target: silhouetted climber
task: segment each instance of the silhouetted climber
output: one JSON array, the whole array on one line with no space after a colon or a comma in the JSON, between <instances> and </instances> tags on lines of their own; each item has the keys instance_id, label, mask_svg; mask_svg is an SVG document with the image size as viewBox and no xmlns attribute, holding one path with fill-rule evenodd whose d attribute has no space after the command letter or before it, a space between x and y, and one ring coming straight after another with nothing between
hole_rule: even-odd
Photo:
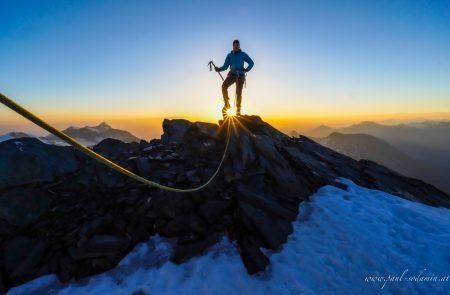
<instances>
[{"instance_id":1,"label":"silhouetted climber","mask_svg":"<svg viewBox=\"0 0 450 295\"><path fill-rule=\"evenodd\" d=\"M241 111L242 91L243 87L246 77L246 72L250 71L254 64L253 60L244 52L240 49L240 45L239 40L233 40L233 50L228 54L222 67L215 67L215 70L218 72L224 71L230 67L228 74L222 85L222 90L224 101L224 106L222 110L225 118L226 112L230 107L228 92L228 87L236 82L236 93L237 97L236 104L236 115L239 116ZM244 68L244 61L248 64L247 68Z\"/></svg>"}]
</instances>

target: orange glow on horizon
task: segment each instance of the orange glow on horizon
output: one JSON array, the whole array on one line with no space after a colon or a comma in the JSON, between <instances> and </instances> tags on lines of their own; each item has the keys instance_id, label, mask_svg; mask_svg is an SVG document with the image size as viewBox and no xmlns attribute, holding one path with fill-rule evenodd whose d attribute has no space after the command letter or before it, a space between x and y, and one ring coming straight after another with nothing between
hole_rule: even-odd
<instances>
[{"instance_id":1,"label":"orange glow on horizon","mask_svg":"<svg viewBox=\"0 0 450 295\"><path fill-rule=\"evenodd\" d=\"M65 114L49 112L44 113L36 112L37 115L49 123L60 129L64 129L70 126L95 126L102 122L106 122L114 128L127 130L139 137L146 139L159 138L162 132L162 122L164 118L171 119L186 119L190 121L201 121L213 123L217 123L221 119L221 110L220 105L208 114L193 114L189 115L175 114L171 116L148 116L128 114L123 113L119 115L115 114L88 114L66 113ZM364 121L373 121L388 125L414 121L435 120L450 121L450 112L413 112L409 113L362 114L322 115L322 116L309 113L300 113L296 116L272 116L261 114L262 119L277 128L285 132L289 132L293 130L300 132L314 128L320 125L327 125L331 127L337 128L346 126ZM43 135L47 133L41 129L12 111L4 110L4 114L0 119L0 133L5 133L11 131L20 131L27 132L39 135Z\"/></svg>"}]
</instances>

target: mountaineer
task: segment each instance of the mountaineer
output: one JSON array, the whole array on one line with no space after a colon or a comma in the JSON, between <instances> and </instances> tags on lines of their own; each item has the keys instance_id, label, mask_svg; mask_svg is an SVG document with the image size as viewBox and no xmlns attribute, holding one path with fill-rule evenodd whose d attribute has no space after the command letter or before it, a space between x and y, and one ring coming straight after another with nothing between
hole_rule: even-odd
<instances>
[{"instance_id":1,"label":"mountaineer","mask_svg":"<svg viewBox=\"0 0 450 295\"><path fill-rule=\"evenodd\" d=\"M236 102L236 115L240 117L241 113L242 90L246 77L246 72L250 71L254 64L253 60L244 52L240 49L240 45L239 40L233 40L233 50L228 54L222 67L215 67L215 71L220 72L226 70L230 67L228 74L222 85L222 91L224 102L224 106L222 110L224 117L226 116L226 112L230 107L228 92L228 87L236 82L236 93L237 97ZM249 65L244 69L244 61Z\"/></svg>"}]
</instances>

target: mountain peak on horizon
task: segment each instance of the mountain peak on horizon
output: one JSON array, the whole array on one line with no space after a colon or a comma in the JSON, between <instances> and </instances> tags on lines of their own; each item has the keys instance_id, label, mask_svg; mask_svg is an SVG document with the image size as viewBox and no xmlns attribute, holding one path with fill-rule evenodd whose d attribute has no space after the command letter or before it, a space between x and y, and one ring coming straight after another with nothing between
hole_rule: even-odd
<instances>
[{"instance_id":1,"label":"mountain peak on horizon","mask_svg":"<svg viewBox=\"0 0 450 295\"><path fill-rule=\"evenodd\" d=\"M77 126L73 125L70 126L65 129L66 130L76 130L89 128L94 129L112 129L111 125L108 124L104 121L97 125L93 125L93 126L86 125L82 127Z\"/></svg>"},{"instance_id":2,"label":"mountain peak on horizon","mask_svg":"<svg viewBox=\"0 0 450 295\"><path fill-rule=\"evenodd\" d=\"M334 128L328 125L322 124L313 129L315 131L329 131L334 130Z\"/></svg>"},{"instance_id":3,"label":"mountain peak on horizon","mask_svg":"<svg viewBox=\"0 0 450 295\"><path fill-rule=\"evenodd\" d=\"M102 121L99 125L95 126L98 128L107 129L112 129L111 125L110 125L103 121L103 123Z\"/></svg>"},{"instance_id":4,"label":"mountain peak on horizon","mask_svg":"<svg viewBox=\"0 0 450 295\"><path fill-rule=\"evenodd\" d=\"M126 142L133 142L131 141L139 142L141 139L135 136L128 131L119 129L113 129L110 125L103 121L96 126L87 126L81 127L71 126L64 130L63 132L79 141L85 145L90 146L97 144L104 139L109 138L117 139ZM44 142L52 144L68 145L52 134L45 137L40 137Z\"/></svg>"},{"instance_id":5,"label":"mountain peak on horizon","mask_svg":"<svg viewBox=\"0 0 450 295\"><path fill-rule=\"evenodd\" d=\"M29 134L24 132L16 131L13 131L0 135L0 142L2 142L11 139L15 139L27 137L31 137L33 136Z\"/></svg>"},{"instance_id":6,"label":"mountain peak on horizon","mask_svg":"<svg viewBox=\"0 0 450 295\"><path fill-rule=\"evenodd\" d=\"M355 125L370 126L379 126L384 125L379 123L378 123L374 121L364 120L366 121L362 121L359 123L353 124L355 127Z\"/></svg>"}]
</instances>

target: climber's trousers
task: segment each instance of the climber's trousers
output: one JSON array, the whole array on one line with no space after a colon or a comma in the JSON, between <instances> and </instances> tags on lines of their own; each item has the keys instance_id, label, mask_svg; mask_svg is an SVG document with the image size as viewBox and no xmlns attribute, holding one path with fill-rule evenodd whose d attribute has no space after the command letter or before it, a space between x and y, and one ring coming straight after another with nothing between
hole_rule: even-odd
<instances>
[{"instance_id":1,"label":"climber's trousers","mask_svg":"<svg viewBox=\"0 0 450 295\"><path fill-rule=\"evenodd\" d=\"M222 92L224 100L225 103L229 101L228 90L228 89L232 84L236 82L236 97L237 95L236 102L236 107L240 112L242 97L242 93L243 87L245 80L245 75L235 76L237 75L229 74L224 81L222 85Z\"/></svg>"}]
</instances>

